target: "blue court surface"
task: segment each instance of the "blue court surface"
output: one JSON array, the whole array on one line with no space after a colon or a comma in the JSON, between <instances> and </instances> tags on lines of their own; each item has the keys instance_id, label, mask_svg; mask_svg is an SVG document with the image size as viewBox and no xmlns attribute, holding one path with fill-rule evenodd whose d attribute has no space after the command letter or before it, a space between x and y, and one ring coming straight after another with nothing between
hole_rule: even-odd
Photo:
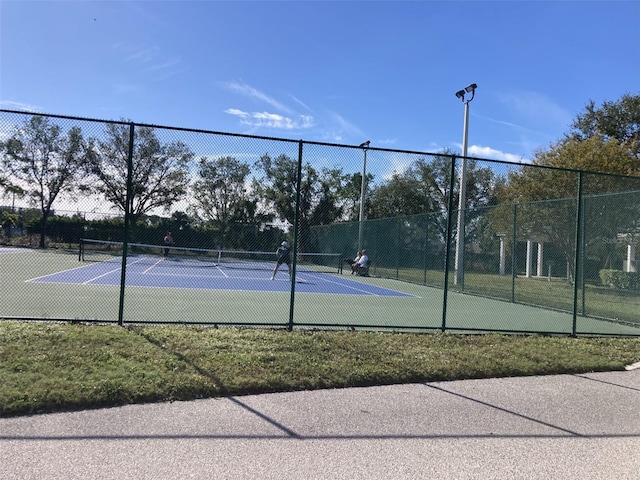
<instances>
[{"instance_id":1,"label":"blue court surface","mask_svg":"<svg viewBox=\"0 0 640 480\"><path fill-rule=\"evenodd\" d=\"M272 264L262 269L231 268L219 265L205 264L200 266L178 260L149 257L130 258L126 267L126 286L131 287L201 289L244 291L279 292L290 292L291 283L285 264L280 268L274 280L271 280ZM368 296L415 297L414 295L373 285L363 278L335 273L316 272L302 269L296 273L296 293L358 295ZM121 280L121 261L115 260L84 264L79 267L32 279L28 282L91 285L119 285Z\"/></svg>"}]
</instances>

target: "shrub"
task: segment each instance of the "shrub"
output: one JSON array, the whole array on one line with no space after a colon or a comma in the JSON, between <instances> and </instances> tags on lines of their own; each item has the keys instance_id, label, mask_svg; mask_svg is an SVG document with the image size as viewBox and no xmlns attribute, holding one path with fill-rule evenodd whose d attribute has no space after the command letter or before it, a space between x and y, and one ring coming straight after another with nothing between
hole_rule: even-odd
<instances>
[{"instance_id":1,"label":"shrub","mask_svg":"<svg viewBox=\"0 0 640 480\"><path fill-rule=\"evenodd\" d=\"M599 273L600 279L603 285L612 288L626 290L640 290L640 273L636 272L624 272L619 270L603 269Z\"/></svg>"}]
</instances>

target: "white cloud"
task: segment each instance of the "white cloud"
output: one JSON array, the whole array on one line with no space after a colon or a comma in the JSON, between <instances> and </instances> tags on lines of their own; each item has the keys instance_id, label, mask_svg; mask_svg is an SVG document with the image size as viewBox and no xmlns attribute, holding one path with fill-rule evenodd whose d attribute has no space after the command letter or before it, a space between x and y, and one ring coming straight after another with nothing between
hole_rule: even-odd
<instances>
[{"instance_id":1,"label":"white cloud","mask_svg":"<svg viewBox=\"0 0 640 480\"><path fill-rule=\"evenodd\" d=\"M296 119L284 116L279 114L266 112L257 112L249 113L236 108L225 109L225 113L241 118L241 124L253 127L262 127L287 130L295 130L311 128L315 125L314 117L307 115L301 115Z\"/></svg>"},{"instance_id":2,"label":"white cloud","mask_svg":"<svg viewBox=\"0 0 640 480\"><path fill-rule=\"evenodd\" d=\"M39 107L23 103L3 100L0 100L0 107L7 109L23 111L33 113L37 113L43 110Z\"/></svg>"},{"instance_id":3,"label":"white cloud","mask_svg":"<svg viewBox=\"0 0 640 480\"><path fill-rule=\"evenodd\" d=\"M569 125L573 119L573 114L559 105L546 95L537 92L525 91L502 94L498 99L524 118L528 118L534 121L539 122L543 125L549 125L550 123L554 125L565 126ZM517 126L507 122L502 122L508 125Z\"/></svg>"},{"instance_id":4,"label":"white cloud","mask_svg":"<svg viewBox=\"0 0 640 480\"><path fill-rule=\"evenodd\" d=\"M180 59L176 58L165 62L152 65L148 66L147 69L149 71L165 71L169 70L174 71L177 69L182 70L181 63Z\"/></svg>"},{"instance_id":5,"label":"white cloud","mask_svg":"<svg viewBox=\"0 0 640 480\"><path fill-rule=\"evenodd\" d=\"M158 50L157 47L151 46L132 46L119 43L113 46L117 50L125 50L124 62L137 62L145 64L154 61L158 54Z\"/></svg>"},{"instance_id":6,"label":"white cloud","mask_svg":"<svg viewBox=\"0 0 640 480\"><path fill-rule=\"evenodd\" d=\"M241 110L233 108L232 108L225 110L225 114L226 113L237 116L243 118L248 118L250 114Z\"/></svg>"},{"instance_id":7,"label":"white cloud","mask_svg":"<svg viewBox=\"0 0 640 480\"><path fill-rule=\"evenodd\" d=\"M253 125L258 126L265 126L271 128L292 129L294 123L291 119L278 114L276 114L265 112L257 112L252 115L253 121Z\"/></svg>"},{"instance_id":8,"label":"white cloud","mask_svg":"<svg viewBox=\"0 0 640 480\"><path fill-rule=\"evenodd\" d=\"M351 136L360 137L364 138L365 134L363 133L361 129L349 122L343 117L339 114L334 112L329 112L329 115L333 121L333 123L337 125L340 132L338 135L341 137L343 132Z\"/></svg>"},{"instance_id":9,"label":"white cloud","mask_svg":"<svg viewBox=\"0 0 640 480\"><path fill-rule=\"evenodd\" d=\"M122 60L126 63L131 63L139 67L146 72L151 72L156 75L155 80L162 80L174 75L186 72L188 68L184 63L180 57L176 56L169 57L155 45L131 45L120 43L116 43L113 48L117 51L122 51L124 56Z\"/></svg>"},{"instance_id":10,"label":"white cloud","mask_svg":"<svg viewBox=\"0 0 640 480\"><path fill-rule=\"evenodd\" d=\"M291 113L290 109L281 103L262 92L244 83L234 82L227 82L222 84L228 89L236 93L252 98L254 98L260 101L268 104L277 109L286 113Z\"/></svg>"},{"instance_id":11,"label":"white cloud","mask_svg":"<svg viewBox=\"0 0 640 480\"><path fill-rule=\"evenodd\" d=\"M322 131L318 133L318 137L341 143L345 137L364 138L364 133L356 126L352 124L339 114L332 111L326 112L319 121L312 108L294 95L289 93L289 96L301 111L306 113L298 113L267 94L241 81L220 82L222 87L230 91L266 104L274 108L278 113L272 112L268 109L251 113L235 108L229 108L224 112L241 118L241 124L256 128L268 128L286 130L307 130L322 124Z\"/></svg>"},{"instance_id":12,"label":"white cloud","mask_svg":"<svg viewBox=\"0 0 640 480\"><path fill-rule=\"evenodd\" d=\"M472 145L468 147L467 152L468 156L488 159L505 161L517 163L521 163L525 162L528 163L528 160L524 159L522 156L505 152L491 148L492 147L485 147L477 145Z\"/></svg>"},{"instance_id":13,"label":"white cloud","mask_svg":"<svg viewBox=\"0 0 640 480\"><path fill-rule=\"evenodd\" d=\"M533 134L538 136L543 135L543 137L547 133L536 130L520 125L514 123L496 119L480 115L473 115L476 117L490 122L509 127L520 132L520 134L525 133Z\"/></svg>"},{"instance_id":14,"label":"white cloud","mask_svg":"<svg viewBox=\"0 0 640 480\"><path fill-rule=\"evenodd\" d=\"M294 95L290 95L292 99L306 110L312 112L312 109L308 106L302 101L295 96Z\"/></svg>"}]
</instances>

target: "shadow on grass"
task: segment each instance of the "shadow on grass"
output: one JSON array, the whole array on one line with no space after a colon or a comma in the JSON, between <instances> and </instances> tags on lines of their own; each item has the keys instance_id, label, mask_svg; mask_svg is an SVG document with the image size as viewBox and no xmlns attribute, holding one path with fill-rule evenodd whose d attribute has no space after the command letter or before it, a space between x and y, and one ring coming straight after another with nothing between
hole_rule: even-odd
<instances>
[{"instance_id":1,"label":"shadow on grass","mask_svg":"<svg viewBox=\"0 0 640 480\"><path fill-rule=\"evenodd\" d=\"M217 386L217 390L212 392L206 392L207 395L202 394L188 395L178 395L178 400L187 400L201 398L208 396L226 396L233 393L224 385L224 382L210 371L203 368L195 363L193 359L174 349L169 349L157 340L146 334L145 329L132 328L127 330L139 336L160 350L173 356L179 361L187 365L200 375L210 380Z\"/></svg>"}]
</instances>

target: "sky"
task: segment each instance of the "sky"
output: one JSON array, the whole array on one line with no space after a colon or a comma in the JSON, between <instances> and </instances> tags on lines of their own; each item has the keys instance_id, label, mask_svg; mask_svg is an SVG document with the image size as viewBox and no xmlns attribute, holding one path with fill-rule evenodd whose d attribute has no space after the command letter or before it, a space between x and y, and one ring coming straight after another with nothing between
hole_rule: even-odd
<instances>
[{"instance_id":1,"label":"sky","mask_svg":"<svg viewBox=\"0 0 640 480\"><path fill-rule=\"evenodd\" d=\"M160 125L352 145L370 140L373 147L436 153L446 149L462 152L464 106L454 93L472 83L479 85L469 105L468 156L500 160L530 161L534 151L560 140L589 102L617 101L624 93L640 94L640 1L267 1L62 1L0 0L0 108Z\"/></svg>"}]
</instances>

